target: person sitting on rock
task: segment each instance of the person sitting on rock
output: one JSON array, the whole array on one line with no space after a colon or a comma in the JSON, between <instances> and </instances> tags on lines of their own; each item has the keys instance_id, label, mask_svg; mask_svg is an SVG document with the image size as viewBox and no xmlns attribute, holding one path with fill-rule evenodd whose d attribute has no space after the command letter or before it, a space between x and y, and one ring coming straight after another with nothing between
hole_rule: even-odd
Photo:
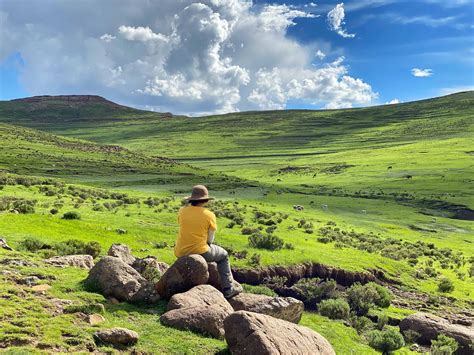
<instances>
[{"instance_id":1,"label":"person sitting on rock","mask_svg":"<svg viewBox=\"0 0 474 355\"><path fill-rule=\"evenodd\" d=\"M233 280L229 261L228 252L223 248L214 244L214 236L217 229L216 217L214 213L205 208L205 206L211 198L206 187L202 185L197 185L193 187L191 196L186 197L187 205L180 208L178 216L179 228L179 233L174 250L177 258L193 254L198 254L204 257L207 262L216 262L222 285L224 296L230 298L242 292L242 288L240 284Z\"/></svg>"}]
</instances>

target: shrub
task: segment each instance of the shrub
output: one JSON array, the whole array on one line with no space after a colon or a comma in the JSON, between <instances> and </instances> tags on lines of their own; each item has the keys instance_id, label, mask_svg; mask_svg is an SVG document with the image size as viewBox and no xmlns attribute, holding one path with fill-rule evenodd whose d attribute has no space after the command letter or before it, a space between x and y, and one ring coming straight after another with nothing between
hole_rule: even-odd
<instances>
[{"instance_id":1,"label":"shrub","mask_svg":"<svg viewBox=\"0 0 474 355\"><path fill-rule=\"evenodd\" d=\"M248 293L265 295L273 297L277 296L277 294L269 288L265 286L261 285L255 286L246 284L242 284L244 291L244 292Z\"/></svg>"},{"instance_id":2,"label":"shrub","mask_svg":"<svg viewBox=\"0 0 474 355\"><path fill-rule=\"evenodd\" d=\"M251 235L259 232L259 229L255 228L245 227L241 229L241 234L246 235Z\"/></svg>"},{"instance_id":3,"label":"shrub","mask_svg":"<svg viewBox=\"0 0 474 355\"><path fill-rule=\"evenodd\" d=\"M383 330L384 328L388 323L388 316L384 314L379 314L377 318L377 329L379 330Z\"/></svg>"},{"instance_id":4,"label":"shrub","mask_svg":"<svg viewBox=\"0 0 474 355\"><path fill-rule=\"evenodd\" d=\"M296 284L291 287L293 291L297 293L300 299L304 302L306 306L314 308L316 304L325 299L332 298L336 297L337 294L336 289L337 284L334 280L330 280L321 282L321 280L317 278L310 279L304 278L299 280Z\"/></svg>"},{"instance_id":5,"label":"shrub","mask_svg":"<svg viewBox=\"0 0 474 355\"><path fill-rule=\"evenodd\" d=\"M324 300L318 305L318 309L320 314L327 317L331 319L346 319L349 315L350 307L346 300L341 298L336 299L330 299Z\"/></svg>"},{"instance_id":6,"label":"shrub","mask_svg":"<svg viewBox=\"0 0 474 355\"><path fill-rule=\"evenodd\" d=\"M161 242L157 242L153 244L154 247L158 249L163 249L168 247L168 243L164 241L159 241Z\"/></svg>"},{"instance_id":7,"label":"shrub","mask_svg":"<svg viewBox=\"0 0 474 355\"><path fill-rule=\"evenodd\" d=\"M438 338L431 341L431 346L430 350L432 355L451 355L455 353L459 346L456 340L452 338L442 334L441 334L436 337Z\"/></svg>"},{"instance_id":8,"label":"shrub","mask_svg":"<svg viewBox=\"0 0 474 355\"><path fill-rule=\"evenodd\" d=\"M410 329L403 331L403 333L402 333L406 343L411 344L415 343L420 337L421 335L420 333Z\"/></svg>"},{"instance_id":9,"label":"shrub","mask_svg":"<svg viewBox=\"0 0 474 355\"><path fill-rule=\"evenodd\" d=\"M50 211L50 214L55 215L59 212L58 209L54 208L53 207Z\"/></svg>"},{"instance_id":10,"label":"shrub","mask_svg":"<svg viewBox=\"0 0 474 355\"><path fill-rule=\"evenodd\" d=\"M32 252L36 252L39 250L44 249L46 245L43 242L38 239L31 237L29 237L20 242L20 248L27 251Z\"/></svg>"},{"instance_id":11,"label":"shrub","mask_svg":"<svg viewBox=\"0 0 474 355\"><path fill-rule=\"evenodd\" d=\"M70 211L72 212L67 212L63 214L62 219L67 220L79 220L81 219L81 215L78 212L74 211Z\"/></svg>"},{"instance_id":12,"label":"shrub","mask_svg":"<svg viewBox=\"0 0 474 355\"><path fill-rule=\"evenodd\" d=\"M372 282L362 285L357 283L348 289L348 300L351 307L358 315L365 315L369 310L375 306L384 307L388 307L390 304L392 296L388 290L381 286Z\"/></svg>"},{"instance_id":13,"label":"shrub","mask_svg":"<svg viewBox=\"0 0 474 355\"><path fill-rule=\"evenodd\" d=\"M444 277L438 282L438 291L445 293L449 293L453 291L454 289L454 285L452 281L448 278Z\"/></svg>"},{"instance_id":14,"label":"shrub","mask_svg":"<svg viewBox=\"0 0 474 355\"><path fill-rule=\"evenodd\" d=\"M393 351L399 349L405 345L404 340L401 334L397 331L393 329L388 329L383 331L375 330L370 332L367 337L369 345L373 348L377 350L382 352L382 354L388 354Z\"/></svg>"},{"instance_id":15,"label":"shrub","mask_svg":"<svg viewBox=\"0 0 474 355\"><path fill-rule=\"evenodd\" d=\"M261 261L261 255L256 253L252 255L249 260L249 264L253 266L259 266Z\"/></svg>"},{"instance_id":16,"label":"shrub","mask_svg":"<svg viewBox=\"0 0 474 355\"><path fill-rule=\"evenodd\" d=\"M254 234L250 236L249 235L248 241L250 246L255 248L271 250L279 250L283 247L284 243L282 239L278 237L273 235L268 235Z\"/></svg>"},{"instance_id":17,"label":"shrub","mask_svg":"<svg viewBox=\"0 0 474 355\"><path fill-rule=\"evenodd\" d=\"M162 275L158 268L150 266L147 266L143 272L142 271L142 276L147 280L155 284L158 282Z\"/></svg>"},{"instance_id":18,"label":"shrub","mask_svg":"<svg viewBox=\"0 0 474 355\"><path fill-rule=\"evenodd\" d=\"M361 334L373 328L373 324L371 320L368 318L364 316L359 317L354 314L350 317L350 323L352 327L356 330L358 334Z\"/></svg>"},{"instance_id":19,"label":"shrub","mask_svg":"<svg viewBox=\"0 0 474 355\"><path fill-rule=\"evenodd\" d=\"M100 254L101 250L101 246L98 242L94 241L92 241L85 244L84 251L85 254L90 255L94 258L98 257Z\"/></svg>"},{"instance_id":20,"label":"shrub","mask_svg":"<svg viewBox=\"0 0 474 355\"><path fill-rule=\"evenodd\" d=\"M53 246L53 249L57 251L59 255L76 255L85 254L90 255L95 258L100 254L101 248L100 243L93 241L86 243L82 241L74 239L69 240L58 243Z\"/></svg>"}]
</instances>

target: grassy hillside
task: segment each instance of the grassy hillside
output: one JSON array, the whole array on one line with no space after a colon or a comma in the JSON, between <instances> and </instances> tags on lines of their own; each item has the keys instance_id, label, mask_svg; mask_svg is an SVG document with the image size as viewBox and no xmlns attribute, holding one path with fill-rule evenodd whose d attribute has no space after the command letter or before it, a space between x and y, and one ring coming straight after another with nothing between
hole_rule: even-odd
<instances>
[{"instance_id":1,"label":"grassy hillside","mask_svg":"<svg viewBox=\"0 0 474 355\"><path fill-rule=\"evenodd\" d=\"M46 297L18 284L9 273L0 275L0 340L14 350L83 351L92 345L89 340L95 328L69 314L61 315L56 323L47 322L53 299L65 298L79 304L104 303L107 322L99 327L122 326L137 330L143 337L135 350L190 353L198 347L205 353L225 352L225 343L186 332L170 330L158 324L157 318L164 310L164 303L153 308L109 304L102 296L88 292L81 283L86 274L69 268L56 270L41 263L51 249L33 251L25 247L25 241L32 238L51 247L71 239L100 243L102 256L113 242L127 243L137 256L153 255L168 263L175 261L172 248L177 232L176 214L182 198L194 183L206 183L217 200L210 208L217 214L219 227L217 242L231 251L232 265L242 268L288 265L312 261L356 272L378 270L394 282L395 302L390 308L373 310L397 319L419 308L443 315L472 310L474 263L474 91L419 102L349 110L251 112L195 118L163 115L126 108L96 97L64 98L59 97L0 102L0 181L0 230L17 252L0 251L0 260L13 257L33 261L39 267L5 268L27 277L35 272L55 277L41 281L52 286ZM338 354L371 353L366 337L367 330L356 330L313 312L305 312L302 322L327 337ZM283 247L272 251L252 244L245 227L258 234L280 238ZM438 283L444 278L451 279L454 288L450 293L439 292ZM79 212L82 219L71 221L62 219L63 212ZM294 210L293 205L303 205L303 211ZM411 353L406 346L398 354ZM11 306L11 300L17 300L15 310Z\"/></svg>"}]
</instances>

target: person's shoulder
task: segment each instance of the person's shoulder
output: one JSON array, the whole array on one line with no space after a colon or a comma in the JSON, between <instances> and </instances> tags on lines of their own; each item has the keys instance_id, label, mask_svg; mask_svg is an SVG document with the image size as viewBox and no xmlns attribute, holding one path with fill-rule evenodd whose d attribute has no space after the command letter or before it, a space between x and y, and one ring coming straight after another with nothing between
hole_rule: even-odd
<instances>
[{"instance_id":1,"label":"person's shoulder","mask_svg":"<svg viewBox=\"0 0 474 355\"><path fill-rule=\"evenodd\" d=\"M204 209L204 214L210 217L215 218L216 218L215 214L211 211L207 209Z\"/></svg>"}]
</instances>

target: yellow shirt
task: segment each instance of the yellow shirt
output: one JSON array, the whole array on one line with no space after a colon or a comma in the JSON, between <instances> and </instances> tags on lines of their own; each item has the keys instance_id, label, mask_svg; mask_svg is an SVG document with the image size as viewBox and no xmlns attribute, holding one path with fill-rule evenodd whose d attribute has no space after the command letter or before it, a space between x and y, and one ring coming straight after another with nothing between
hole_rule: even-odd
<instances>
[{"instance_id":1,"label":"yellow shirt","mask_svg":"<svg viewBox=\"0 0 474 355\"><path fill-rule=\"evenodd\" d=\"M207 243L208 233L208 229L217 230L216 217L214 213L203 207L197 206L185 206L180 209L178 214L179 232L175 247L175 255L179 257L192 254L202 254L208 251L209 247Z\"/></svg>"}]
</instances>

